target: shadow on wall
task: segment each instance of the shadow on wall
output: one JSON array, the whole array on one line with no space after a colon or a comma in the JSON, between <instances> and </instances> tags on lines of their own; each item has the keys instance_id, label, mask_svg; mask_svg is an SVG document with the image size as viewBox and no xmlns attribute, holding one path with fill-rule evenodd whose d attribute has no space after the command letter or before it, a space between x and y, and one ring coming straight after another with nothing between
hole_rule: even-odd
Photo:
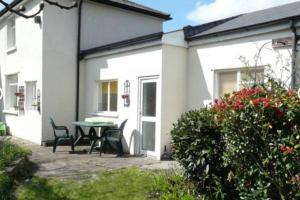
<instances>
[{"instance_id":1,"label":"shadow on wall","mask_svg":"<svg viewBox=\"0 0 300 200\"><path fill-rule=\"evenodd\" d=\"M139 141L141 136L139 131L137 130L133 130L130 137L129 144L126 143L125 149L129 152L131 151L129 150L133 148L133 151L134 155L139 155L140 153L140 145Z\"/></svg>"},{"instance_id":2,"label":"shadow on wall","mask_svg":"<svg viewBox=\"0 0 300 200\"><path fill-rule=\"evenodd\" d=\"M196 48L195 50L191 50L190 55L190 60L188 76L189 76L188 83L188 109L199 109L199 108L204 106L204 101L207 100L212 100L213 97L210 95L208 86L206 78L208 79L213 78L213 75L205 78L199 55L198 54Z\"/></svg>"}]
</instances>

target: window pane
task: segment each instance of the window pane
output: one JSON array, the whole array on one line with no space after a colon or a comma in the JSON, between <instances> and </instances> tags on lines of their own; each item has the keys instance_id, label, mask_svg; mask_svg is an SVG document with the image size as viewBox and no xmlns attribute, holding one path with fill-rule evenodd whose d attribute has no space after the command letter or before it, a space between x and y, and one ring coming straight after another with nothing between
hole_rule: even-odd
<instances>
[{"instance_id":1,"label":"window pane","mask_svg":"<svg viewBox=\"0 0 300 200\"><path fill-rule=\"evenodd\" d=\"M118 85L117 81L114 81L110 82L110 111L117 111L117 107L118 93Z\"/></svg>"},{"instance_id":2,"label":"window pane","mask_svg":"<svg viewBox=\"0 0 300 200\"><path fill-rule=\"evenodd\" d=\"M25 94L26 102L26 109L29 110L35 110L37 108L36 95L36 82L27 82L26 85L26 96Z\"/></svg>"},{"instance_id":3,"label":"window pane","mask_svg":"<svg viewBox=\"0 0 300 200\"><path fill-rule=\"evenodd\" d=\"M142 149L144 150L155 151L155 122L149 122L143 121L142 124Z\"/></svg>"},{"instance_id":4,"label":"window pane","mask_svg":"<svg viewBox=\"0 0 300 200\"><path fill-rule=\"evenodd\" d=\"M142 115L145 116L156 116L156 82L152 82L150 83L144 83L143 86L143 98L142 111Z\"/></svg>"},{"instance_id":5,"label":"window pane","mask_svg":"<svg viewBox=\"0 0 300 200\"><path fill-rule=\"evenodd\" d=\"M108 111L108 82L102 82L101 85L101 89L100 93L102 97L101 100L101 104L100 111Z\"/></svg>"},{"instance_id":6,"label":"window pane","mask_svg":"<svg viewBox=\"0 0 300 200\"><path fill-rule=\"evenodd\" d=\"M7 48L11 48L15 46L15 39L16 35L15 26L15 18L12 18L8 21L7 26Z\"/></svg>"},{"instance_id":7,"label":"window pane","mask_svg":"<svg viewBox=\"0 0 300 200\"><path fill-rule=\"evenodd\" d=\"M6 88L5 97L6 109L12 108L16 108L14 107L17 106L17 97L15 93L18 91L18 76L16 75L10 75L6 77Z\"/></svg>"},{"instance_id":8,"label":"window pane","mask_svg":"<svg viewBox=\"0 0 300 200\"><path fill-rule=\"evenodd\" d=\"M228 93L230 93L237 90L237 72L221 72L223 73L219 73L219 97L221 97Z\"/></svg>"},{"instance_id":9,"label":"window pane","mask_svg":"<svg viewBox=\"0 0 300 200\"><path fill-rule=\"evenodd\" d=\"M250 69L246 70L242 70L241 73L241 79L240 88L249 87L251 87L256 84L260 84L264 82L264 70L262 69Z\"/></svg>"}]
</instances>

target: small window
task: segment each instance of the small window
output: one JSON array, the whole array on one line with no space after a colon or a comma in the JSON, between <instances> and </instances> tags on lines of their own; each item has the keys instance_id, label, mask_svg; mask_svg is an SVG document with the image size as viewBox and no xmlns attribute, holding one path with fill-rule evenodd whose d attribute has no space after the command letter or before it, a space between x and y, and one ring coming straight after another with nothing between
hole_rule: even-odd
<instances>
[{"instance_id":1,"label":"small window","mask_svg":"<svg viewBox=\"0 0 300 200\"><path fill-rule=\"evenodd\" d=\"M248 68L246 69L241 69L226 71L218 72L218 84L217 91L218 89L217 97L221 97L225 95L226 94L234 92L232 91L237 91L243 88L251 87L256 84L260 84L264 82L264 69L262 68Z\"/></svg>"},{"instance_id":2,"label":"small window","mask_svg":"<svg viewBox=\"0 0 300 200\"><path fill-rule=\"evenodd\" d=\"M32 82L26 82L26 93L25 98L26 106L26 110L36 110L37 108L37 92L36 83L38 82L34 81L30 81Z\"/></svg>"},{"instance_id":3,"label":"small window","mask_svg":"<svg viewBox=\"0 0 300 200\"><path fill-rule=\"evenodd\" d=\"M9 19L7 25L7 48L8 50L15 47L16 45L16 33L15 22L15 18L13 17Z\"/></svg>"},{"instance_id":4,"label":"small window","mask_svg":"<svg viewBox=\"0 0 300 200\"><path fill-rule=\"evenodd\" d=\"M16 93L18 92L18 75L9 75L7 76L6 77L6 88L5 97L6 109L15 109L17 106L17 97Z\"/></svg>"},{"instance_id":5,"label":"small window","mask_svg":"<svg viewBox=\"0 0 300 200\"><path fill-rule=\"evenodd\" d=\"M98 90L98 111L116 112L117 111L118 93L118 82L116 81L102 81L99 83Z\"/></svg>"},{"instance_id":6,"label":"small window","mask_svg":"<svg viewBox=\"0 0 300 200\"><path fill-rule=\"evenodd\" d=\"M235 72L223 72L219 73L219 95L220 97L226 95L224 94L230 93L237 90L237 72L233 71Z\"/></svg>"}]
</instances>

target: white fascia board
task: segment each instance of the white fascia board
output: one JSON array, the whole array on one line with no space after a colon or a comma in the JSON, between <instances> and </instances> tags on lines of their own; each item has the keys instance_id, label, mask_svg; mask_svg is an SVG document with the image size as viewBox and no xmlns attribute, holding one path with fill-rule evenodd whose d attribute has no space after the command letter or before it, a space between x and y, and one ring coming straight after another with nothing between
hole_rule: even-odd
<instances>
[{"instance_id":1,"label":"white fascia board","mask_svg":"<svg viewBox=\"0 0 300 200\"><path fill-rule=\"evenodd\" d=\"M85 56L86 57L82 60L85 60L100 57L111 55L118 54L126 52L135 51L135 50L144 49L157 46L161 46L162 45L162 41L160 40L156 40L158 41L155 41L147 43L125 47L117 49L107 51L98 53L96 53Z\"/></svg>"},{"instance_id":2,"label":"white fascia board","mask_svg":"<svg viewBox=\"0 0 300 200\"><path fill-rule=\"evenodd\" d=\"M188 48L188 45L186 41L185 42L185 38L183 30L177 30L179 31L168 32L170 33L165 33L162 38L162 44L167 45L177 46L181 47Z\"/></svg>"},{"instance_id":3,"label":"white fascia board","mask_svg":"<svg viewBox=\"0 0 300 200\"><path fill-rule=\"evenodd\" d=\"M189 47L196 46L201 46L212 45L216 43L220 46L220 43L225 43L229 41L244 42L246 41L244 40L251 41L255 41L269 39L274 39L282 37L287 37L291 36L291 32L290 25L289 23L280 23L282 24L272 25L267 27L263 27L251 30L247 29L233 33L219 36L217 35L210 37L197 39L197 40L189 42ZM298 20L295 24L295 25L297 29L300 29L300 23Z\"/></svg>"}]
</instances>

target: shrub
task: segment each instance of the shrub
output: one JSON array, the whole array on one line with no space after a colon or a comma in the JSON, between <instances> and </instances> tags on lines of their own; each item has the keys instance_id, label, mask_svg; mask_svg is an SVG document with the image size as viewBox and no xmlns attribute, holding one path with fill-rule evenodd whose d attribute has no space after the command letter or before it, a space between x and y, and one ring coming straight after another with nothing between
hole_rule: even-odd
<instances>
[{"instance_id":1,"label":"shrub","mask_svg":"<svg viewBox=\"0 0 300 200\"><path fill-rule=\"evenodd\" d=\"M222 157L224 149L224 142L221 136L219 127L217 127L214 119L216 112L211 109L205 108L198 111L191 111L183 115L174 125L172 132L171 132L175 157L184 168L187 176L190 180L196 184L200 193L209 195L211 199L223 199L227 196L233 197L234 191L232 188L232 183L227 181L227 177L230 167L224 167Z\"/></svg>"},{"instance_id":2,"label":"shrub","mask_svg":"<svg viewBox=\"0 0 300 200\"><path fill-rule=\"evenodd\" d=\"M289 90L273 85L272 89L266 89L262 87L258 87L250 89L244 89L238 92L234 92L231 96L227 95L222 100L218 100L212 109L217 113L217 121L226 140L226 149L224 153L224 162L225 166L230 166L234 168L233 172L236 183L236 187L239 192L240 198L245 199L294 199L299 198L300 183L300 100L295 91Z\"/></svg>"},{"instance_id":3,"label":"shrub","mask_svg":"<svg viewBox=\"0 0 300 200\"><path fill-rule=\"evenodd\" d=\"M183 115L176 123L171 133L173 142L175 157L184 168L188 178L197 185L198 191L205 194L208 199L259 199L263 200L276 199L300 199L300 100L295 90L287 90L272 82L268 88L261 86L241 90L218 100L210 107L195 111L191 111Z\"/></svg>"},{"instance_id":4,"label":"shrub","mask_svg":"<svg viewBox=\"0 0 300 200\"><path fill-rule=\"evenodd\" d=\"M28 173L28 169L22 167L22 169L19 169L17 173L14 177L6 173L6 168L12 165L12 163L18 159L26 156L30 154L30 151L24 149L14 144L7 140L0 140L0 200L7 200L14 199L14 185L17 180L18 179L23 177L21 177L24 173Z\"/></svg>"}]
</instances>

